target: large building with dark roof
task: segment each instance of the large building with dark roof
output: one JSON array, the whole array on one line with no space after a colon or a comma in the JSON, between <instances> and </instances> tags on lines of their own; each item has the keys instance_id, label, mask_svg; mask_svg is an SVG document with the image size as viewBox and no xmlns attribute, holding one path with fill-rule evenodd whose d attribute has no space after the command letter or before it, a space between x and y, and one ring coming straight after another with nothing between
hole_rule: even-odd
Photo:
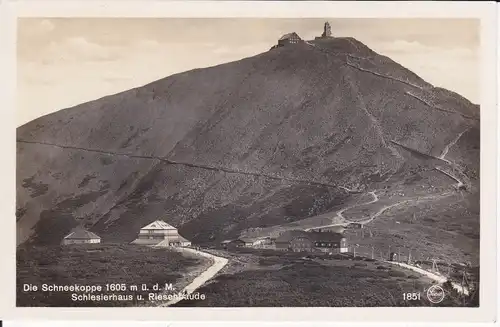
<instances>
[{"instance_id":1,"label":"large building with dark roof","mask_svg":"<svg viewBox=\"0 0 500 327\"><path fill-rule=\"evenodd\" d=\"M341 233L327 232L308 232L299 230L285 231L276 239L275 243L276 249L281 250L299 252L317 252L340 253L348 252L348 248L346 239Z\"/></svg>"}]
</instances>

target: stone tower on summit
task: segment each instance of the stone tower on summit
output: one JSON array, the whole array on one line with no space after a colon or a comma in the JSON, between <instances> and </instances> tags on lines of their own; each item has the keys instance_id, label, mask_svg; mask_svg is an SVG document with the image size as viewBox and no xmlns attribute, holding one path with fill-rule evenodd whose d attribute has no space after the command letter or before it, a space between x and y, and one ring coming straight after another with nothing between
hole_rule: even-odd
<instances>
[{"instance_id":1,"label":"stone tower on summit","mask_svg":"<svg viewBox=\"0 0 500 327\"><path fill-rule=\"evenodd\" d=\"M331 37L331 27L329 23L330 22L325 22L324 27L324 31L321 37L325 38L326 37Z\"/></svg>"}]
</instances>

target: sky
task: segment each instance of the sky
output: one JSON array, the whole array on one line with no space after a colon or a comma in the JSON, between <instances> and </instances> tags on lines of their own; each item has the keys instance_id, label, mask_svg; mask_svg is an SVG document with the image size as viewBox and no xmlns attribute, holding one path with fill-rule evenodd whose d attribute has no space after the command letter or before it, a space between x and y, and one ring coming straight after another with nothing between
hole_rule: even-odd
<instances>
[{"instance_id":1,"label":"sky","mask_svg":"<svg viewBox=\"0 0 500 327\"><path fill-rule=\"evenodd\" d=\"M333 36L351 36L364 43L373 50L398 62L432 84L457 92L475 103L479 103L479 20L467 19L355 19L324 18L320 19L230 18L203 19L193 18L22 18L18 20L17 55L17 124L21 125L43 115L112 94L143 85L161 78L190 69L206 67L237 60L264 52L274 45L282 34L295 31L305 40L321 35L325 20L330 22Z\"/></svg>"}]
</instances>

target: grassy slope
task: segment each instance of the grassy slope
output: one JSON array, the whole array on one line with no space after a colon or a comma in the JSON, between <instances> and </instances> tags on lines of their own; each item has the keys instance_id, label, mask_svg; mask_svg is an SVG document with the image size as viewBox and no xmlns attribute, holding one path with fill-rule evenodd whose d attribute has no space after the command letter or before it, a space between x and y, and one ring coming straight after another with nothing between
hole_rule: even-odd
<instances>
[{"instance_id":1,"label":"grassy slope","mask_svg":"<svg viewBox=\"0 0 500 327\"><path fill-rule=\"evenodd\" d=\"M101 285L117 283L124 283L128 286L146 284L150 288L157 283L161 285L172 283L174 287L180 290L195 278L199 273L211 264L208 260L202 257L186 257L179 253L166 249L155 249L130 245L78 245L59 247L53 246L49 247L19 248L17 252L17 306L139 306L148 304L144 301L92 302L72 302L71 297L71 292L23 292L23 284L33 284L41 287L42 284L69 285ZM109 292L103 291L104 294L142 294L146 300L148 292L127 291L123 292Z\"/></svg>"},{"instance_id":2,"label":"grassy slope","mask_svg":"<svg viewBox=\"0 0 500 327\"><path fill-rule=\"evenodd\" d=\"M302 260L304 254L269 251L237 250L236 253L224 254L232 258L231 263L212 282L197 290L207 296L205 300L179 302L176 306L238 307L243 306L270 307L291 306L305 307L366 306L431 306L425 297L425 291L433 282L413 272L401 270L396 267L374 261L329 259L325 260ZM421 292L421 300L406 302L402 297L404 292ZM447 303L453 306L458 303Z\"/></svg>"},{"instance_id":3,"label":"grassy slope","mask_svg":"<svg viewBox=\"0 0 500 327\"><path fill-rule=\"evenodd\" d=\"M361 232L350 231L346 234L352 244L359 244L367 249L374 245L377 257L382 250L386 254L390 245L395 252L399 248L406 257L411 250L413 256L421 259L434 258L449 263L461 263L470 262L474 265L479 264L479 216L478 207L473 205L478 200L472 195L466 195L465 199L457 194L437 201L406 205L391 209L368 225L361 239ZM373 233L370 238L369 229Z\"/></svg>"}]
</instances>

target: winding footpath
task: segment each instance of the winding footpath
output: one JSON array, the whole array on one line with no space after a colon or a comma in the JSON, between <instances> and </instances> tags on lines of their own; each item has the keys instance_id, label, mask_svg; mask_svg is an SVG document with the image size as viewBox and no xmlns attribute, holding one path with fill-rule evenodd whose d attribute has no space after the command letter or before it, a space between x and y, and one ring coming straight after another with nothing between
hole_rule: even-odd
<instances>
[{"instance_id":1,"label":"winding footpath","mask_svg":"<svg viewBox=\"0 0 500 327\"><path fill-rule=\"evenodd\" d=\"M213 260L213 264L198 276L188 285L180 292L188 295L193 293L211 279L228 263L228 259L220 257L204 252L196 250L189 248L175 248L180 251L185 252L196 255L202 256ZM175 298L165 303L163 303L158 307L166 307L170 306L179 302L184 299L181 297L175 297Z\"/></svg>"},{"instance_id":2,"label":"winding footpath","mask_svg":"<svg viewBox=\"0 0 500 327\"><path fill-rule=\"evenodd\" d=\"M431 199L435 199L447 196L451 194L450 192L446 192L439 195L432 194L432 195L425 196L421 196L414 198L412 198L397 202L393 204L385 206L378 211L378 212L366 219L361 221L350 221L346 219L346 221L350 222L354 222L358 223L365 224L370 222L379 216L386 211L394 207L413 202L416 202Z\"/></svg>"},{"instance_id":3,"label":"winding footpath","mask_svg":"<svg viewBox=\"0 0 500 327\"><path fill-rule=\"evenodd\" d=\"M447 176L453 179L457 182L456 187L457 189L461 189L463 187L469 188L470 184L467 176L461 171L460 167L446 158L446 156L452 146L456 144L462 135L471 128L467 128L456 136L449 144L445 146L442 152L439 157L431 154L424 153L418 150L410 148L396 141L391 140L392 143L400 146L404 148L409 151L418 153L429 158L439 160L446 164L457 176L447 171L441 167L435 167L434 169Z\"/></svg>"},{"instance_id":4,"label":"winding footpath","mask_svg":"<svg viewBox=\"0 0 500 327\"><path fill-rule=\"evenodd\" d=\"M464 133L468 131L470 128L465 129L465 130L458 134L456 138L452 140L449 144L445 146L442 153L439 157L439 159L441 159L450 164L451 164L451 162L445 158L451 147L455 145Z\"/></svg>"},{"instance_id":5,"label":"winding footpath","mask_svg":"<svg viewBox=\"0 0 500 327\"><path fill-rule=\"evenodd\" d=\"M450 148L454 146L462 136L466 132L471 128L467 128L456 136L449 144L445 146L439 158L445 162L451 167L452 167L455 172L459 174L461 178L465 181L465 183L457 177L439 167L436 167L436 170L440 171L441 173L445 174L456 181L457 181L457 186L456 184L457 189L461 189L464 186L468 188L468 180L467 176L463 173L457 165L446 158L446 156L449 152Z\"/></svg>"},{"instance_id":6,"label":"winding footpath","mask_svg":"<svg viewBox=\"0 0 500 327\"><path fill-rule=\"evenodd\" d=\"M351 206L347 207L336 212L334 219L338 218L341 222L334 223L326 225L321 226L317 226L305 229L303 230L307 231L324 228L340 226L343 226L349 223L351 223L341 214L346 211L355 207L365 205L371 204L376 202L380 200L379 199L375 192L371 191L367 193L371 195L372 195L373 199L368 202L360 204L355 204Z\"/></svg>"},{"instance_id":7,"label":"winding footpath","mask_svg":"<svg viewBox=\"0 0 500 327\"><path fill-rule=\"evenodd\" d=\"M449 192L444 193L440 195L432 195L424 196L408 199L391 204L383 207L373 215L368 218L364 220L354 221L347 218L342 215L346 211L359 206L367 205L378 202L379 198L375 192L371 191L367 193L372 195L373 199L367 202L359 204L352 205L336 212L335 218L338 218L340 222L319 226L311 227L303 230L307 231L324 228L340 226L344 226L350 223L355 223L366 224L372 221L386 211L394 207L395 207L412 202L438 198L446 196L450 194Z\"/></svg>"}]
</instances>

